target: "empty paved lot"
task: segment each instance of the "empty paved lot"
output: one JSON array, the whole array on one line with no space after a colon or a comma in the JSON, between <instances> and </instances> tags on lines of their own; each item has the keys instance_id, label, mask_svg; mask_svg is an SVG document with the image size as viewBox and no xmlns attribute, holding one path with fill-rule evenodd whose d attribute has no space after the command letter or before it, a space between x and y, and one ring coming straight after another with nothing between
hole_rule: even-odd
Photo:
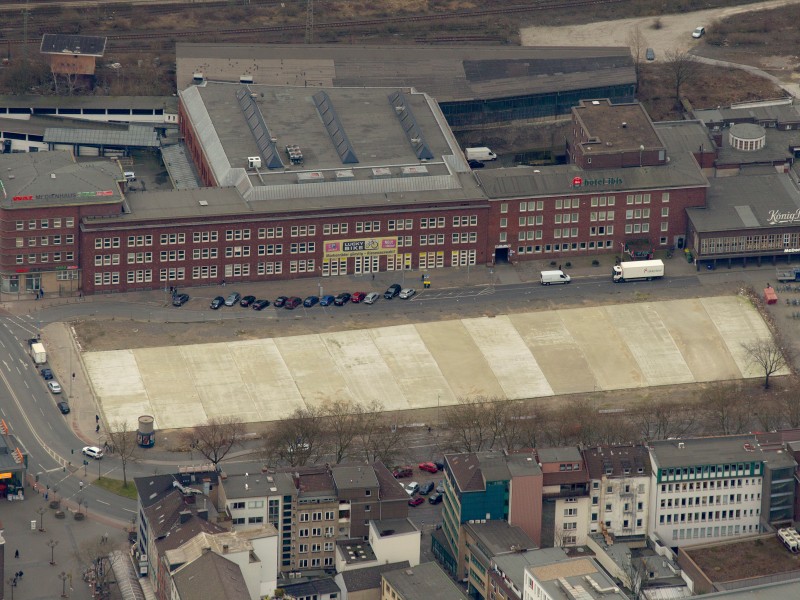
<instances>
[{"instance_id":1,"label":"empty paved lot","mask_svg":"<svg viewBox=\"0 0 800 600\"><path fill-rule=\"evenodd\" d=\"M741 297L715 297L550 311L259 340L88 353L85 360L90 379L109 423L119 418L133 425L141 414L153 414L160 429L193 426L214 416L235 415L248 422L279 420L300 407L320 405L333 398L364 402L379 399L389 411L454 404L459 396L483 396L510 399L534 398L562 394L757 377L762 373L750 366L741 343L769 336L768 329L754 308Z\"/></svg>"}]
</instances>

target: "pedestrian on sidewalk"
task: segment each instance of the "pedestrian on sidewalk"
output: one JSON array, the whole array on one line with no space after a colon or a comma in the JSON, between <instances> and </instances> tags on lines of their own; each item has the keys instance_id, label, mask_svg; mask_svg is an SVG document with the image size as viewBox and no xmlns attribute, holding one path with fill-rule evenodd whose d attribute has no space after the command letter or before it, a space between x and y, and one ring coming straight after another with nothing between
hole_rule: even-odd
<instances>
[{"instance_id":1,"label":"pedestrian on sidewalk","mask_svg":"<svg viewBox=\"0 0 800 600\"><path fill-rule=\"evenodd\" d=\"M15 558L18 559L19 559L20 554L18 549L16 550L15 551Z\"/></svg>"},{"instance_id":2,"label":"pedestrian on sidewalk","mask_svg":"<svg viewBox=\"0 0 800 600\"><path fill-rule=\"evenodd\" d=\"M99 423L99 415L96 414L96 423Z\"/></svg>"},{"instance_id":3,"label":"pedestrian on sidewalk","mask_svg":"<svg viewBox=\"0 0 800 600\"><path fill-rule=\"evenodd\" d=\"M82 480L79 483L79 487L82 492L84 485L84 484Z\"/></svg>"},{"instance_id":4,"label":"pedestrian on sidewalk","mask_svg":"<svg viewBox=\"0 0 800 600\"><path fill-rule=\"evenodd\" d=\"M96 426L96 433L99 433L100 427L98 423Z\"/></svg>"}]
</instances>

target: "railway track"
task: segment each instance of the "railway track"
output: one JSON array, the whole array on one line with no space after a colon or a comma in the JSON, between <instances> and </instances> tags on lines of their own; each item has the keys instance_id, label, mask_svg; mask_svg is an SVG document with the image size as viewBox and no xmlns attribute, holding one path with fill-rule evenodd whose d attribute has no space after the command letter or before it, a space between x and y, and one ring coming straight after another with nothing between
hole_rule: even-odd
<instances>
[{"instance_id":1,"label":"railway track","mask_svg":"<svg viewBox=\"0 0 800 600\"><path fill-rule=\"evenodd\" d=\"M413 15L346 21L318 22L313 26L318 30L342 28L362 28L384 26L390 24L470 19L494 16L510 15L556 9L609 5L621 3L628 0L548 0L540 3L530 5L455 11L437 14ZM181 31L151 31L138 33L107 35L108 40L115 41L155 40L160 39L184 39L200 36L242 36L262 33L296 31L305 31L304 23L271 26L232 28L222 28L203 30ZM6 43L19 44L25 43L23 39L5 39ZM31 44L39 44L39 38L29 38L27 42ZM45 33L60 33L57 29ZM201 7L206 8L211 3L204 3ZM225 7L231 5L222 3Z\"/></svg>"}]
</instances>

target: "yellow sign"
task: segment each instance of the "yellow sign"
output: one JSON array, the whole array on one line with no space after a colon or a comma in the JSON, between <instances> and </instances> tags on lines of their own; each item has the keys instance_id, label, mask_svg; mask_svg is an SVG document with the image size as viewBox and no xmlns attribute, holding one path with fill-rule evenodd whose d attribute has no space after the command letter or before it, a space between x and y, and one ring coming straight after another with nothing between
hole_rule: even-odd
<instances>
[{"instance_id":1,"label":"yellow sign","mask_svg":"<svg viewBox=\"0 0 800 600\"><path fill-rule=\"evenodd\" d=\"M0 473L0 480L12 478L12 473L8 472L4 473Z\"/></svg>"},{"instance_id":2,"label":"yellow sign","mask_svg":"<svg viewBox=\"0 0 800 600\"><path fill-rule=\"evenodd\" d=\"M376 237L372 238L352 239L348 240L328 241L324 241L324 258L345 258L363 256L396 255L398 246L398 237Z\"/></svg>"}]
</instances>

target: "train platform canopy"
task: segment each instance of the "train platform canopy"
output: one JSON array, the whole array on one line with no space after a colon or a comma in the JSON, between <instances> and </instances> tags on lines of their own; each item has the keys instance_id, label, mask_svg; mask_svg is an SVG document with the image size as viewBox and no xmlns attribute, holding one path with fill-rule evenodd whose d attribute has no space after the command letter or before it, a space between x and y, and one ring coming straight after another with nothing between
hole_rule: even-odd
<instances>
[{"instance_id":1,"label":"train platform canopy","mask_svg":"<svg viewBox=\"0 0 800 600\"><path fill-rule=\"evenodd\" d=\"M86 146L130 148L157 148L161 145L157 132L150 126L130 125L127 129L121 130L99 129L77 129L60 127L46 128L44 136L44 141L49 144L66 144Z\"/></svg>"},{"instance_id":2,"label":"train platform canopy","mask_svg":"<svg viewBox=\"0 0 800 600\"><path fill-rule=\"evenodd\" d=\"M45 33L43 36L40 48L40 52L44 54L64 54L100 57L104 56L107 41L107 37L97 36L76 35L62 34L49 34Z\"/></svg>"},{"instance_id":3,"label":"train platform canopy","mask_svg":"<svg viewBox=\"0 0 800 600\"><path fill-rule=\"evenodd\" d=\"M531 95L607 87L636 85L636 73L630 50L625 47L410 46L314 45L178 43L176 47L177 72L176 77L179 90L203 80L235 82L246 81L266 85L324 87L412 87L433 97L440 103Z\"/></svg>"}]
</instances>

